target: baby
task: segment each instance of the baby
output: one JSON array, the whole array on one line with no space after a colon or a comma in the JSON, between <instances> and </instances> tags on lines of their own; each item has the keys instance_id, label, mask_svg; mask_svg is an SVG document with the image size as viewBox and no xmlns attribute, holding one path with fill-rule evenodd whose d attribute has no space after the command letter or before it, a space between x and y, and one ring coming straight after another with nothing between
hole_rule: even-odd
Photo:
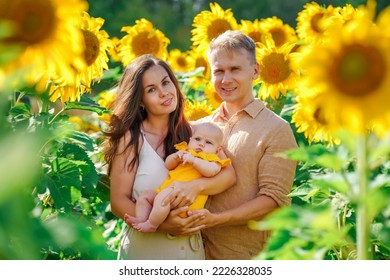
<instances>
[{"instance_id":1,"label":"baby","mask_svg":"<svg viewBox=\"0 0 390 280\"><path fill-rule=\"evenodd\" d=\"M223 134L220 128L212 123L207 122L197 124L193 128L193 134L188 144L184 142L174 145L178 151L168 156L165 161L166 167L170 170L168 179L157 189L143 192L137 201L136 206L136 217L129 218L134 228L142 232L154 232L158 227L167 217L171 209L169 204L163 206L162 202L167 195L172 191L172 188L167 188L175 181L179 181L183 182L193 180L202 177L212 177L219 173L222 167L232 163L230 159L221 160L216 154L222 149ZM207 195L199 195L188 209L202 209L206 203ZM186 217L186 213L181 213L181 217Z\"/></svg>"}]
</instances>

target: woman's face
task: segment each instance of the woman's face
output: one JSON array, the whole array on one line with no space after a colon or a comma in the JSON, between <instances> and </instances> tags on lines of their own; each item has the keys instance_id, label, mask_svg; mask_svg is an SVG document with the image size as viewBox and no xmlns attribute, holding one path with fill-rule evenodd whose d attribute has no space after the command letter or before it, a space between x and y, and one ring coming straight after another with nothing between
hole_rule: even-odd
<instances>
[{"instance_id":1,"label":"woman's face","mask_svg":"<svg viewBox=\"0 0 390 280\"><path fill-rule=\"evenodd\" d=\"M174 84L166 71L161 65L155 65L145 71L142 79L143 93L142 101L149 116L150 115L155 115L157 116L168 115L172 112L177 108L177 90Z\"/></svg>"}]
</instances>

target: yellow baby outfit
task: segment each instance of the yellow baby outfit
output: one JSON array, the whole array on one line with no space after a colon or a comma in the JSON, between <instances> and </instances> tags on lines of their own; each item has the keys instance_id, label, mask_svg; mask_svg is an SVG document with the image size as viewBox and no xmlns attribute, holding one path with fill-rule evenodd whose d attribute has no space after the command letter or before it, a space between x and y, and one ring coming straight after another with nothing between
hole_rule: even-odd
<instances>
[{"instance_id":1,"label":"yellow baby outfit","mask_svg":"<svg viewBox=\"0 0 390 280\"><path fill-rule=\"evenodd\" d=\"M180 164L174 169L169 171L168 179L166 179L160 187L156 190L157 194L175 181L185 182L193 180L202 177L201 173L194 168L192 164ZM219 164L223 167L231 164L231 159L226 159L222 160L215 154L209 154L202 152L195 152L194 150L188 150L194 156L208 161L220 163ZM195 200L189 207L189 210L194 209L203 209L208 197L207 195L199 195ZM188 149L188 145L185 141L175 145L175 148L179 151L187 151ZM188 216L183 212L180 216L185 217Z\"/></svg>"}]
</instances>

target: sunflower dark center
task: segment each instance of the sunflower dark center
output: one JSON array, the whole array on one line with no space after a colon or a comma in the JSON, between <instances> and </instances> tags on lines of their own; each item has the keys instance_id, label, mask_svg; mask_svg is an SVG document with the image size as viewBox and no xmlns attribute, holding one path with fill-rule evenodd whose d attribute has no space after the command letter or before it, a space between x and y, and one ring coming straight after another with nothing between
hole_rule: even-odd
<instances>
[{"instance_id":1,"label":"sunflower dark center","mask_svg":"<svg viewBox=\"0 0 390 280\"><path fill-rule=\"evenodd\" d=\"M321 108L316 108L315 113L314 111L313 117L318 123L322 125L326 125L327 123L325 116L323 114L323 110L322 112Z\"/></svg>"},{"instance_id":2,"label":"sunflower dark center","mask_svg":"<svg viewBox=\"0 0 390 280\"><path fill-rule=\"evenodd\" d=\"M256 42L261 42L262 38L262 34L260 32L254 31L252 33L251 31L248 35Z\"/></svg>"},{"instance_id":3,"label":"sunflower dark center","mask_svg":"<svg viewBox=\"0 0 390 280\"><path fill-rule=\"evenodd\" d=\"M178 56L177 63L178 65L182 67L186 67L187 65L186 59L184 57L180 56L179 58Z\"/></svg>"},{"instance_id":4,"label":"sunflower dark center","mask_svg":"<svg viewBox=\"0 0 390 280\"><path fill-rule=\"evenodd\" d=\"M207 31L208 40L210 41L214 38L226 31L232 29L232 26L226 20L222 19L217 19L213 21L213 22L209 27Z\"/></svg>"},{"instance_id":5,"label":"sunflower dark center","mask_svg":"<svg viewBox=\"0 0 390 280\"><path fill-rule=\"evenodd\" d=\"M271 53L263 58L260 67L260 75L262 79L266 82L273 84L281 82L285 80L289 76L291 71L287 62L282 54L275 53Z\"/></svg>"},{"instance_id":6,"label":"sunflower dark center","mask_svg":"<svg viewBox=\"0 0 390 280\"><path fill-rule=\"evenodd\" d=\"M7 19L14 23L15 29L13 36L6 40L11 43L20 43L30 45L38 44L50 38L56 27L57 21L54 8L51 1L20 1L22 2L9 11L4 15L6 20Z\"/></svg>"},{"instance_id":7,"label":"sunflower dark center","mask_svg":"<svg viewBox=\"0 0 390 280\"><path fill-rule=\"evenodd\" d=\"M323 30L320 25L320 22L324 16L325 15L321 12L314 14L310 21L310 25L312 29L313 30L317 33L322 33L323 31Z\"/></svg>"},{"instance_id":8,"label":"sunflower dark center","mask_svg":"<svg viewBox=\"0 0 390 280\"><path fill-rule=\"evenodd\" d=\"M335 58L333 63L329 70L329 77L338 90L339 90L344 94L349 96L358 97L368 95L377 89L383 81L387 70L382 54L376 47L357 44L350 44L352 45L345 46Z\"/></svg>"},{"instance_id":9,"label":"sunflower dark center","mask_svg":"<svg viewBox=\"0 0 390 280\"><path fill-rule=\"evenodd\" d=\"M86 48L85 47L84 56L85 60L88 66L92 65L95 61L99 55L100 51L100 43L97 37L93 32L86 30L82 30Z\"/></svg>"},{"instance_id":10,"label":"sunflower dark center","mask_svg":"<svg viewBox=\"0 0 390 280\"><path fill-rule=\"evenodd\" d=\"M155 36L150 37L148 36L148 32L138 34L133 40L132 43L132 48L137 56L145 54L157 54L159 49L159 41L157 37Z\"/></svg>"},{"instance_id":11,"label":"sunflower dark center","mask_svg":"<svg viewBox=\"0 0 390 280\"><path fill-rule=\"evenodd\" d=\"M286 42L286 35L284 31L280 28L274 28L269 31L271 33L273 40L274 41L276 46L280 46Z\"/></svg>"}]
</instances>

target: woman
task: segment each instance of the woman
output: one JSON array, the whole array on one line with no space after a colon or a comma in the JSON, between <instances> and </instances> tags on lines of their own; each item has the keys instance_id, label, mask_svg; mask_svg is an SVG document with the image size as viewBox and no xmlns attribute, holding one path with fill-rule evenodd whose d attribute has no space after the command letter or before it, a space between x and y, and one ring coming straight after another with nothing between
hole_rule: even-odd
<instances>
[{"instance_id":1,"label":"woman","mask_svg":"<svg viewBox=\"0 0 390 280\"><path fill-rule=\"evenodd\" d=\"M142 191L158 188L168 176L168 171L165 166L164 159L170 154L175 152L174 144L184 141L189 141L191 134L191 128L184 116L184 98L179 88L178 82L173 72L165 62L150 55L142 55L127 66L119 83L109 130L106 134L108 138L108 146L105 151L105 158L108 164L108 174L111 180L110 197L112 211L118 218L122 218L130 225L126 219L127 215L135 216L135 202ZM118 256L121 259L204 259L204 250L200 232L202 225L195 227L190 230L193 234L184 236L173 236L168 233L170 228L178 225L179 213L183 212L198 194L212 194L222 191L235 182L231 169L219 172L226 174L220 182L213 181L207 182L199 181L183 187L182 183L177 187L173 187L172 196L168 199L177 209L172 211L168 222L162 224L156 233L141 233L130 226L122 240ZM181 224L188 228L202 218L201 213L187 218L182 218Z\"/></svg>"}]
</instances>

